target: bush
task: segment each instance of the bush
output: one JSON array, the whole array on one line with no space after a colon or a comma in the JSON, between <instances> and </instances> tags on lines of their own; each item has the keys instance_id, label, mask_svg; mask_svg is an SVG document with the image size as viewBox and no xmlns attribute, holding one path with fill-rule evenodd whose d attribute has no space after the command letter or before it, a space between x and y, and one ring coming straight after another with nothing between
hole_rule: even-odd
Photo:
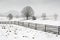
<instances>
[{"instance_id":1,"label":"bush","mask_svg":"<svg viewBox=\"0 0 60 40\"><path fill-rule=\"evenodd\" d=\"M34 16L31 18L34 20L36 20L36 17Z\"/></svg>"}]
</instances>

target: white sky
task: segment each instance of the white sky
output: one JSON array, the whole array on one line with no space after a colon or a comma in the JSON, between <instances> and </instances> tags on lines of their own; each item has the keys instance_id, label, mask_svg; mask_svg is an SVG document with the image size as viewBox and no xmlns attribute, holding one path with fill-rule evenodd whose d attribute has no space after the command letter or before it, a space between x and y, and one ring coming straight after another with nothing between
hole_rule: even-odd
<instances>
[{"instance_id":1,"label":"white sky","mask_svg":"<svg viewBox=\"0 0 60 40\"><path fill-rule=\"evenodd\" d=\"M21 12L21 11L24 7L28 5L29 6L30 6L34 9L36 17L38 15L39 17L41 13L51 14L49 15L51 15L55 13L60 14L60 0L0 0L0 13L3 14L7 15L6 11L7 12L10 10L15 10L19 12Z\"/></svg>"}]
</instances>

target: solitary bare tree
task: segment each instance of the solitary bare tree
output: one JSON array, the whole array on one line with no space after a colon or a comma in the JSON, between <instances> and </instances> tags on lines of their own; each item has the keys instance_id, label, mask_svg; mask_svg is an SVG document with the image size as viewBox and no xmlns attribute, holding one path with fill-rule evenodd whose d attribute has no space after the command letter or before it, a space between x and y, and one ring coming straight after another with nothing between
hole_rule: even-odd
<instances>
[{"instance_id":1,"label":"solitary bare tree","mask_svg":"<svg viewBox=\"0 0 60 40\"><path fill-rule=\"evenodd\" d=\"M56 14L54 14L54 19L57 20L58 15Z\"/></svg>"},{"instance_id":2,"label":"solitary bare tree","mask_svg":"<svg viewBox=\"0 0 60 40\"><path fill-rule=\"evenodd\" d=\"M28 18L33 16L34 14L34 12L32 8L33 7L27 6L23 8L22 13L23 16L26 17L27 21L28 19Z\"/></svg>"},{"instance_id":3,"label":"solitary bare tree","mask_svg":"<svg viewBox=\"0 0 60 40\"><path fill-rule=\"evenodd\" d=\"M43 13L41 17L44 19L42 20L46 20L46 13Z\"/></svg>"},{"instance_id":4,"label":"solitary bare tree","mask_svg":"<svg viewBox=\"0 0 60 40\"><path fill-rule=\"evenodd\" d=\"M8 14L8 16L7 16L9 19L10 21L13 17L13 15L12 14Z\"/></svg>"}]
</instances>

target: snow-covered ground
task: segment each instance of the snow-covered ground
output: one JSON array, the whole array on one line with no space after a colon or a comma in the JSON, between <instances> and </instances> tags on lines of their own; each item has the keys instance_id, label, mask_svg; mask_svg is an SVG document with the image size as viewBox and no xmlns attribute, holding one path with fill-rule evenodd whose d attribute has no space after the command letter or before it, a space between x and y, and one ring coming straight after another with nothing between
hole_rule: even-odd
<instances>
[{"instance_id":1,"label":"snow-covered ground","mask_svg":"<svg viewBox=\"0 0 60 40\"><path fill-rule=\"evenodd\" d=\"M22 21L35 23L41 24L45 24L57 26L60 26L60 21L58 20L54 21L56 20L44 20L38 19L34 21L35 20L26 20L23 18L15 18L14 16L12 20L10 20L6 17L0 17L0 21Z\"/></svg>"},{"instance_id":2,"label":"snow-covered ground","mask_svg":"<svg viewBox=\"0 0 60 40\"><path fill-rule=\"evenodd\" d=\"M60 36L59 34L57 38L56 35L57 34L47 33L49 32L45 32L38 30L40 31L32 29L24 27L25 26L21 26L10 24L0 24L0 40L60 40ZM48 20L38 20L40 19L36 20L26 20L23 18L13 18L12 20L8 20L8 18L6 17L0 17L0 21L16 21L27 22L41 24L45 24L57 26L60 26L60 21Z\"/></svg>"},{"instance_id":3,"label":"snow-covered ground","mask_svg":"<svg viewBox=\"0 0 60 40\"><path fill-rule=\"evenodd\" d=\"M23 22L35 23L40 24L49 25L56 26L60 26L60 21L56 21L50 20L24 20Z\"/></svg>"},{"instance_id":4,"label":"snow-covered ground","mask_svg":"<svg viewBox=\"0 0 60 40\"><path fill-rule=\"evenodd\" d=\"M57 34L53 34L45 32L39 31L32 29L21 26L10 24L0 24L0 40L60 40L60 36L59 34L57 38L56 35Z\"/></svg>"},{"instance_id":5,"label":"snow-covered ground","mask_svg":"<svg viewBox=\"0 0 60 40\"><path fill-rule=\"evenodd\" d=\"M9 20L8 17L0 17L0 21L20 21L25 19L23 18L19 18L13 17L13 19Z\"/></svg>"}]
</instances>

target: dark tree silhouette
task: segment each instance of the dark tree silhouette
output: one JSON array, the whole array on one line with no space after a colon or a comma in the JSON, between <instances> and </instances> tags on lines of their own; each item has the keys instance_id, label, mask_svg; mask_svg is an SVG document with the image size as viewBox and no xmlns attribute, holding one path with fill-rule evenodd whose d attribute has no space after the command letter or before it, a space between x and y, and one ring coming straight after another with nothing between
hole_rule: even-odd
<instances>
[{"instance_id":1,"label":"dark tree silhouette","mask_svg":"<svg viewBox=\"0 0 60 40\"><path fill-rule=\"evenodd\" d=\"M7 16L9 19L10 21L13 17L13 15L12 14L8 14L8 16Z\"/></svg>"},{"instance_id":2,"label":"dark tree silhouette","mask_svg":"<svg viewBox=\"0 0 60 40\"><path fill-rule=\"evenodd\" d=\"M33 18L31 19L36 20L36 17L34 16L31 17Z\"/></svg>"},{"instance_id":3,"label":"dark tree silhouette","mask_svg":"<svg viewBox=\"0 0 60 40\"><path fill-rule=\"evenodd\" d=\"M26 17L27 21L28 19L28 18L33 16L34 14L34 12L32 8L33 7L27 6L23 8L22 12L22 16Z\"/></svg>"},{"instance_id":4,"label":"dark tree silhouette","mask_svg":"<svg viewBox=\"0 0 60 40\"><path fill-rule=\"evenodd\" d=\"M43 13L41 17L44 19L42 20L46 20L46 13Z\"/></svg>"}]
</instances>

